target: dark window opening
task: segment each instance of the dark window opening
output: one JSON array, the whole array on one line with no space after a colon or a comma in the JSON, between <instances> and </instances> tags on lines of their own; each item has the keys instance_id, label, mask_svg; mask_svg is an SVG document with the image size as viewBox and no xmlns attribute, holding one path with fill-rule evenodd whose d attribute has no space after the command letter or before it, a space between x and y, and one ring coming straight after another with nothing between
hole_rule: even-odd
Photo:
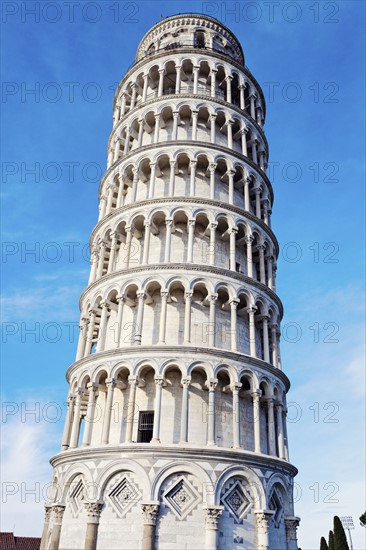
<instances>
[{"instance_id":1,"label":"dark window opening","mask_svg":"<svg viewBox=\"0 0 366 550\"><path fill-rule=\"evenodd\" d=\"M147 443L151 441L153 435L154 411L141 411L139 415L138 438L138 442Z\"/></svg>"}]
</instances>

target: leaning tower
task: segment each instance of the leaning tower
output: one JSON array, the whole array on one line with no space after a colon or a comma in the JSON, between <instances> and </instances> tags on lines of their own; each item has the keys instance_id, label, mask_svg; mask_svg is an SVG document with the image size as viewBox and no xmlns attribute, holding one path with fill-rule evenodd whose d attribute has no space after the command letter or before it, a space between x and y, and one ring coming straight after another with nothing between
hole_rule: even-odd
<instances>
[{"instance_id":1,"label":"leaning tower","mask_svg":"<svg viewBox=\"0 0 366 550\"><path fill-rule=\"evenodd\" d=\"M203 15L189 14L165 18L148 31L138 47L136 59L119 84L113 105L113 127L108 144L108 167L99 187L99 218L90 238L91 266L89 283L80 298L81 320L76 360L67 370L68 406L61 451L52 458L53 488L47 507L41 549L116 550L215 550L297 550L296 529L299 521L293 511L293 479L298 471L289 461L286 425L286 395L290 382L282 370L279 341L282 306L275 287L278 244L270 225L274 191L266 174L268 146L264 132L265 102L261 88L246 66L242 49L236 37L220 21Z\"/></svg>"}]
</instances>

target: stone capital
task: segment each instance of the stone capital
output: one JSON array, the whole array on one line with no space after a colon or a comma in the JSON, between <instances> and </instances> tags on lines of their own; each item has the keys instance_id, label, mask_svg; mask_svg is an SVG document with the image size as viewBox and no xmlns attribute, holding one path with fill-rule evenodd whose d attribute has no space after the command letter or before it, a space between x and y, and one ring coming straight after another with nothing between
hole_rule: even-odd
<instances>
[{"instance_id":1,"label":"stone capital","mask_svg":"<svg viewBox=\"0 0 366 550\"><path fill-rule=\"evenodd\" d=\"M293 540L297 538L296 536L297 526L298 528L300 522L300 518L295 516L291 516L289 517L285 517L284 519L286 531L286 537L287 541Z\"/></svg>"},{"instance_id":2,"label":"stone capital","mask_svg":"<svg viewBox=\"0 0 366 550\"><path fill-rule=\"evenodd\" d=\"M224 509L224 506L205 506L204 508L205 518L206 528L211 529L217 530L220 517Z\"/></svg>"},{"instance_id":3,"label":"stone capital","mask_svg":"<svg viewBox=\"0 0 366 550\"><path fill-rule=\"evenodd\" d=\"M84 504L87 515L87 523L99 523L100 515L103 507L103 503L99 502L85 502Z\"/></svg>"},{"instance_id":4,"label":"stone capital","mask_svg":"<svg viewBox=\"0 0 366 550\"><path fill-rule=\"evenodd\" d=\"M61 523L62 521L63 515L65 511L66 506L64 505L57 504L52 507L52 511L53 519L55 523Z\"/></svg>"},{"instance_id":5,"label":"stone capital","mask_svg":"<svg viewBox=\"0 0 366 550\"><path fill-rule=\"evenodd\" d=\"M159 507L160 506L159 502L152 502L148 503L143 503L141 504L144 517L144 524L147 525L151 525L155 526L158 517Z\"/></svg>"},{"instance_id":6,"label":"stone capital","mask_svg":"<svg viewBox=\"0 0 366 550\"><path fill-rule=\"evenodd\" d=\"M205 385L209 391L210 392L215 391L216 388L218 384L218 379L216 378L210 378L212 379L208 379L205 383Z\"/></svg>"}]
</instances>

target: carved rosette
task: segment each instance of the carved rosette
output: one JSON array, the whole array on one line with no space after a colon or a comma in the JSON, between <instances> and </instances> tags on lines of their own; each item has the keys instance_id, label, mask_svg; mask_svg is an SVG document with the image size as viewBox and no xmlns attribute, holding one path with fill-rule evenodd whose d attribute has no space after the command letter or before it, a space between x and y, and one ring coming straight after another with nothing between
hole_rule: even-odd
<instances>
[{"instance_id":1,"label":"carved rosette","mask_svg":"<svg viewBox=\"0 0 366 550\"><path fill-rule=\"evenodd\" d=\"M204 509L205 513L205 517L206 527L208 529L212 529L217 530L218 528L218 523L221 515L225 507L221 506L208 506Z\"/></svg>"},{"instance_id":2,"label":"carved rosette","mask_svg":"<svg viewBox=\"0 0 366 550\"><path fill-rule=\"evenodd\" d=\"M159 504L158 504L144 503L146 504L142 504L142 510L144 517L144 524L147 525L151 525L155 526L158 516L159 508Z\"/></svg>"}]
</instances>

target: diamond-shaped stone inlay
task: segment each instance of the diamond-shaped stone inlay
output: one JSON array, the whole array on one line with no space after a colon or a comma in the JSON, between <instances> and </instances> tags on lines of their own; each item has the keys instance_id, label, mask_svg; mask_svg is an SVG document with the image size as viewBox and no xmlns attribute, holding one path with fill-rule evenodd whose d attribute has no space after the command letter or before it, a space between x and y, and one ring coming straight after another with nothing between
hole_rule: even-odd
<instances>
[{"instance_id":1,"label":"diamond-shaped stone inlay","mask_svg":"<svg viewBox=\"0 0 366 550\"><path fill-rule=\"evenodd\" d=\"M112 489L109 493L107 497L118 517L123 517L131 507L139 501L140 501L141 497L140 493L138 489L131 481L125 477L117 483Z\"/></svg>"},{"instance_id":2,"label":"diamond-shaped stone inlay","mask_svg":"<svg viewBox=\"0 0 366 550\"><path fill-rule=\"evenodd\" d=\"M72 515L76 518L79 514L82 508L84 511L84 505L83 505L85 497L84 491L84 487L83 483L81 479L78 480L75 485L72 489L70 493L70 504Z\"/></svg>"},{"instance_id":3,"label":"diamond-shaped stone inlay","mask_svg":"<svg viewBox=\"0 0 366 550\"><path fill-rule=\"evenodd\" d=\"M183 519L193 510L200 498L199 494L190 482L184 478L180 478L178 482L173 487L163 494L164 501L167 505L179 519Z\"/></svg>"},{"instance_id":4,"label":"diamond-shaped stone inlay","mask_svg":"<svg viewBox=\"0 0 366 550\"><path fill-rule=\"evenodd\" d=\"M269 509L274 511L275 512L272 518L274 524L276 528L278 528L282 518L283 514L283 506L281 497L276 489L274 489L269 503Z\"/></svg>"},{"instance_id":5,"label":"diamond-shaped stone inlay","mask_svg":"<svg viewBox=\"0 0 366 550\"><path fill-rule=\"evenodd\" d=\"M241 483L238 479L227 491L222 497L221 500L224 505L237 521L241 520L247 514L250 509L252 505L243 488Z\"/></svg>"}]
</instances>

